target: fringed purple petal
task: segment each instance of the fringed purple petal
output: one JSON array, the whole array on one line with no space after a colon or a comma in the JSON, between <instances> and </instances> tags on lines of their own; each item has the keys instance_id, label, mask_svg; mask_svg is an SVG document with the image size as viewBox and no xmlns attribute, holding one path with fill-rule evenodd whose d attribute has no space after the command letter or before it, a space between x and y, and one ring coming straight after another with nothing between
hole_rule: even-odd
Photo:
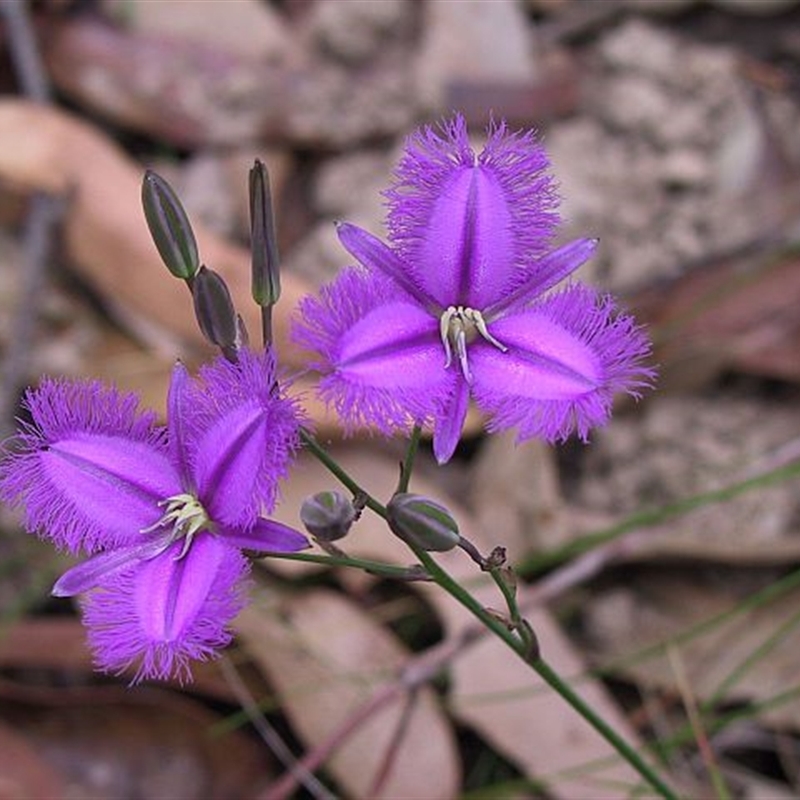
<instances>
[{"instance_id":1,"label":"fringed purple petal","mask_svg":"<svg viewBox=\"0 0 800 800\"><path fill-rule=\"evenodd\" d=\"M45 379L37 390L28 390L24 402L32 417L32 424L24 424L18 438L19 447L4 457L0 466L0 498L11 506L23 508L26 528L73 552L84 548L90 551L123 545L135 539L141 529L155 522L161 514L156 502L179 490L177 476L168 458L162 430L156 427L154 414L138 412L136 395L119 393L96 382L71 382Z\"/></svg>"},{"instance_id":2,"label":"fringed purple petal","mask_svg":"<svg viewBox=\"0 0 800 800\"><path fill-rule=\"evenodd\" d=\"M255 524L260 512L270 513L277 501L279 481L288 476L290 465L299 446L300 413L294 401L282 396L276 381L274 357L270 351L256 354L242 349L235 365L221 358L200 370L200 382L187 392L187 423L195 432L189 445L192 472L201 501L214 520L224 526L245 527Z\"/></svg>"},{"instance_id":3,"label":"fringed purple petal","mask_svg":"<svg viewBox=\"0 0 800 800\"><path fill-rule=\"evenodd\" d=\"M389 201L387 228L400 257L410 265L414 282L442 306L461 305L481 308L496 302L528 273L531 263L546 251L558 221L557 200L552 179L546 172L549 165L545 152L532 133L509 134L504 122L490 128L486 148L476 157L470 146L464 119L458 116L442 125L440 133L427 126L409 138L395 177L395 183L385 194Z\"/></svg>"},{"instance_id":4,"label":"fringed purple petal","mask_svg":"<svg viewBox=\"0 0 800 800\"><path fill-rule=\"evenodd\" d=\"M162 535L157 538L151 538L143 543L126 547L122 547L96 555L74 566L60 577L50 592L54 597L71 597L88 591L107 581L114 575L129 569L141 560L146 560L160 555L171 543L170 536Z\"/></svg>"},{"instance_id":5,"label":"fringed purple petal","mask_svg":"<svg viewBox=\"0 0 800 800\"><path fill-rule=\"evenodd\" d=\"M383 274L391 279L422 306L434 308L437 304L413 282L413 275L408 265L391 249L379 239L363 229L349 223L339 223L336 228L341 243L356 260L365 267Z\"/></svg>"},{"instance_id":6,"label":"fringed purple petal","mask_svg":"<svg viewBox=\"0 0 800 800\"><path fill-rule=\"evenodd\" d=\"M191 488L192 478L190 469L187 443L192 438L193 432L187 428L191 407L187 405L187 396L191 381L188 371L182 363L177 362L173 368L168 394L167 403L168 438L170 456L180 476L182 484L187 489Z\"/></svg>"},{"instance_id":7,"label":"fringed purple petal","mask_svg":"<svg viewBox=\"0 0 800 800\"><path fill-rule=\"evenodd\" d=\"M308 540L303 534L288 526L276 521L262 518L258 520L254 526L246 530L238 529L223 529L219 533L228 544L241 549L259 552L296 552L310 547Z\"/></svg>"},{"instance_id":8,"label":"fringed purple petal","mask_svg":"<svg viewBox=\"0 0 800 800\"><path fill-rule=\"evenodd\" d=\"M248 562L236 548L228 546L219 537L203 534L195 539L187 553L181 556L182 542L177 542L168 550L153 559L138 562L133 568L112 577L84 601L84 621L89 630L89 639L98 669L117 674L132 668L136 670L134 683L147 678L191 680L190 662L212 659L232 640L229 624L244 605Z\"/></svg>"},{"instance_id":9,"label":"fringed purple petal","mask_svg":"<svg viewBox=\"0 0 800 800\"><path fill-rule=\"evenodd\" d=\"M492 415L488 430L495 431L518 426L518 440L539 436L549 441L565 440L573 431L585 441L591 428L606 423L610 415L613 395L621 390L637 398L640 390L650 385L655 373L642 364L650 351L649 342L629 315L616 314L611 297L598 295L587 287L575 286L551 296L527 311L498 320L492 324L491 333L510 349L505 354L485 342L475 342L470 352L474 396L480 408Z\"/></svg>"},{"instance_id":10,"label":"fringed purple petal","mask_svg":"<svg viewBox=\"0 0 800 800\"><path fill-rule=\"evenodd\" d=\"M444 351L439 340L438 320L400 293L392 282L380 275L369 275L353 268L342 272L336 280L322 289L319 298L306 298L301 304L302 321L294 330L294 340L303 347L315 351L320 358L311 360L311 366L324 374L319 389L323 398L335 408L349 430L362 426L373 426L387 435L431 416L441 395L447 389L447 373L444 369Z\"/></svg>"},{"instance_id":11,"label":"fringed purple petal","mask_svg":"<svg viewBox=\"0 0 800 800\"><path fill-rule=\"evenodd\" d=\"M518 311L536 300L570 275L590 258L596 249L599 240L582 238L571 242L547 254L530 266L530 275L512 291L510 291L495 303L483 309L483 314L487 321L512 311Z\"/></svg>"},{"instance_id":12,"label":"fringed purple petal","mask_svg":"<svg viewBox=\"0 0 800 800\"><path fill-rule=\"evenodd\" d=\"M449 461L453 454L460 438L469 405L470 390L468 385L461 375L457 375L451 392L443 406L436 416L433 440L433 449L437 462L441 465Z\"/></svg>"}]
</instances>

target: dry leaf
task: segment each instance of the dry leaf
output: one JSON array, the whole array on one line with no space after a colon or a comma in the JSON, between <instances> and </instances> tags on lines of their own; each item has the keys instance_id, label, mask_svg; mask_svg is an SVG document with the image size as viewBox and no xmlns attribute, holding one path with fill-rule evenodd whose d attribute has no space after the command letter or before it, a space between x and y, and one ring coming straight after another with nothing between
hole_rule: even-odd
<instances>
[{"instance_id":1,"label":"dry leaf","mask_svg":"<svg viewBox=\"0 0 800 800\"><path fill-rule=\"evenodd\" d=\"M609 755L612 762L601 771L584 778L559 778L553 783L553 797L607 796L619 797L619 782L629 786L638 783L640 777L616 759L610 746L561 699L543 684L506 645L490 636L460 654L449 667L452 681L449 696L454 712L506 757L518 764L533 778L541 778ZM413 559L403 543L393 537L380 519L368 512L341 544L349 554L407 566ZM387 499L396 487L398 459L363 448L335 451L342 465L379 498ZM412 490L442 500L454 513L463 533L487 554L495 545L508 546L511 563L528 548L523 536L506 538L503 529L479 530L464 508L446 498L436 486L419 475L412 480ZM579 673L586 667L579 655L543 608L532 616L545 655L555 669L565 676ZM444 566L474 591L487 606L502 608L502 599L493 584L476 588L482 577L473 563L460 549L437 557ZM415 584L446 625L448 635L456 636L475 622L473 617L435 585ZM594 708L630 740L637 743L637 737L599 681L582 682L580 690ZM336 485L321 469L308 459L295 476L304 491L316 491ZM292 494L280 513L287 524L298 524L291 516L299 498ZM496 698L491 702L476 702L476 695L488 693ZM602 780L614 780L613 785L604 796Z\"/></svg>"},{"instance_id":2,"label":"dry leaf","mask_svg":"<svg viewBox=\"0 0 800 800\"><path fill-rule=\"evenodd\" d=\"M271 779L270 762L264 747L240 731L221 731L222 718L191 699L163 689L139 687L135 693L119 686L48 688L4 682L0 684L0 715L27 739L48 764L62 772L69 784L71 797L138 797L144 800L173 797L183 800L229 800L249 798Z\"/></svg>"},{"instance_id":3,"label":"dry leaf","mask_svg":"<svg viewBox=\"0 0 800 800\"><path fill-rule=\"evenodd\" d=\"M675 675L666 654L661 651L646 659L627 660L625 656L656 644L732 608L747 596L746 587L753 587L753 581L740 574L721 581L718 574L695 571L648 572L629 579L625 588L612 589L594 598L586 607L587 629L591 631L596 661L616 663L614 671L647 686L677 691ZM731 672L743 663L777 632L781 632L772 649L754 662L720 698L728 703L755 702L766 700L796 687L798 681L797 654L800 647L800 625L793 623L800 608L800 591L794 590L759 608L735 615L694 637L676 644L686 669L688 683L699 700L707 700ZM792 699L758 713L756 718L783 727L797 730L800 717L800 700Z\"/></svg>"},{"instance_id":4,"label":"dry leaf","mask_svg":"<svg viewBox=\"0 0 800 800\"><path fill-rule=\"evenodd\" d=\"M43 756L40 750L21 733L4 722L0 721L0 798L14 800L18 798L47 798L47 800L61 800L67 796L64 778Z\"/></svg>"},{"instance_id":5,"label":"dry leaf","mask_svg":"<svg viewBox=\"0 0 800 800\"><path fill-rule=\"evenodd\" d=\"M64 236L69 259L81 276L93 285L129 327L172 357L198 348L207 355L211 352L201 338L185 287L167 274L151 241L140 205L140 187L143 171L109 139L87 123L64 112L16 100L0 100L0 180L20 191L41 191L68 197ZM203 261L223 275L238 306L252 332L260 330L260 316L250 297L250 253L222 239L198 224L194 225ZM298 366L304 363L303 355L288 341L289 318L298 300L312 288L295 276L286 275L282 283L283 294L275 315L275 340L284 365ZM320 432L331 434L339 428L333 416L308 392L305 405ZM297 391L310 388L299 381ZM166 386L159 396L166 397ZM163 400L155 407L163 408Z\"/></svg>"},{"instance_id":6,"label":"dry leaf","mask_svg":"<svg viewBox=\"0 0 800 800\"><path fill-rule=\"evenodd\" d=\"M241 615L237 626L246 649L268 675L293 726L309 748L324 742L374 693L391 680L410 655L393 636L347 598L327 590L280 594L276 586L260 590L254 603ZM416 693L408 720L402 721L408 696L397 696L342 741L325 766L351 797L418 798L422 800L447 800L457 795L459 784L458 756L452 731L430 688ZM376 795L373 784L383 765L399 728L401 738L384 783Z\"/></svg>"},{"instance_id":7,"label":"dry leaf","mask_svg":"<svg viewBox=\"0 0 800 800\"><path fill-rule=\"evenodd\" d=\"M35 617L25 618L3 628L0 634L0 667L16 669L48 670L71 674L84 673L88 676L93 673L92 658L87 645L86 630L77 618L66 616L53 617ZM218 666L212 662L193 664L193 676L192 691L231 704L236 704L238 700L219 672ZM132 669L123 678L132 679L136 671Z\"/></svg>"},{"instance_id":8,"label":"dry leaf","mask_svg":"<svg viewBox=\"0 0 800 800\"><path fill-rule=\"evenodd\" d=\"M641 319L652 325L657 344L657 360L662 366L663 379L670 384L696 385L706 383L726 367L755 375L795 381L800 380L800 326L797 309L800 304L800 262L795 258L772 255L742 262L732 260L689 272L668 286L661 285L643 292L634 304Z\"/></svg>"}]
</instances>

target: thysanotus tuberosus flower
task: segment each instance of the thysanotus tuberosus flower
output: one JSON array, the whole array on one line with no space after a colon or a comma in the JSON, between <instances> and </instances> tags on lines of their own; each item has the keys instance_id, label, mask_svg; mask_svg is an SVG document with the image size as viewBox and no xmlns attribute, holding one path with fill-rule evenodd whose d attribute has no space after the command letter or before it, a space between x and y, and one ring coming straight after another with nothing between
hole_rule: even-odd
<instances>
[{"instance_id":1,"label":"thysanotus tuberosus flower","mask_svg":"<svg viewBox=\"0 0 800 800\"><path fill-rule=\"evenodd\" d=\"M196 381L179 362L173 370L168 399L167 427L158 426L154 413L138 411L137 397L97 383L47 379L26 394L25 405L32 420L21 428L18 446L0 462L0 499L23 509L26 527L72 553L87 552L90 557L64 574L53 589L54 595L70 596L86 592L82 610L98 667L116 673L132 666L139 678L189 677L189 661L210 658L232 638L227 626L242 606L249 563L241 551L295 551L308 546L304 535L264 517L276 504L279 481L285 477L299 443L299 422L295 405L275 392L275 363L270 351L258 354L241 349L236 364L221 358L202 368Z\"/></svg>"},{"instance_id":2,"label":"thysanotus tuberosus flower","mask_svg":"<svg viewBox=\"0 0 800 800\"><path fill-rule=\"evenodd\" d=\"M630 316L617 313L612 299L578 283L554 289L592 255L597 241L582 238L552 250L552 241L559 222L557 198L545 152L532 133L510 133L504 123L490 126L487 144L478 155L471 149L464 120L459 115L436 130L427 126L410 137L387 196L389 244L350 223L338 225L339 240L360 265L345 270L316 297L303 301L296 341L319 356L311 365L323 374L319 389L349 426L371 425L388 434L414 423L433 423L434 451L440 464L450 459L459 439L471 396L488 418L492 432L516 426L519 440L537 436L554 442L574 432L585 440L591 427L607 422L614 393L622 390L634 395L652 379L652 372L642 365L650 344Z\"/></svg>"}]
</instances>

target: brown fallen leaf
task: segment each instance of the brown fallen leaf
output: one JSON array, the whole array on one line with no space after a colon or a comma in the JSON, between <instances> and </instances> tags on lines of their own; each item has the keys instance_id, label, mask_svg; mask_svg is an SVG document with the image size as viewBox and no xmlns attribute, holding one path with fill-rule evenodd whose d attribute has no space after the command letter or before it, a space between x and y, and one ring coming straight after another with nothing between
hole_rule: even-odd
<instances>
[{"instance_id":1,"label":"brown fallen leaf","mask_svg":"<svg viewBox=\"0 0 800 800\"><path fill-rule=\"evenodd\" d=\"M633 680L643 686L677 693L676 676L667 652L654 646L734 608L760 586L753 577L728 575L724 581L716 571L664 569L656 572L631 573L625 587L612 588L596 596L586 607L587 627L592 633L593 663L609 666L613 673ZM800 644L800 624L797 619L800 606L800 591L793 589L770 602L728 617L713 626L703 628L697 635L674 644L685 667L688 682L699 701L709 700L726 680L745 667L716 700L723 704L756 703L773 699L785 692L796 691L798 683L797 655ZM788 695L782 703L771 703L753 714L755 718L782 728L797 730L800 711L800 699ZM648 658L628 658L646 649L655 648ZM759 650L771 641L770 645L759 655Z\"/></svg>"},{"instance_id":2,"label":"brown fallen leaf","mask_svg":"<svg viewBox=\"0 0 800 800\"><path fill-rule=\"evenodd\" d=\"M454 713L533 778L554 778L549 790L554 798L620 797L620 785L631 787L639 782L639 776L617 758L609 745L500 641L489 635L460 654L449 667L451 682L448 698ZM412 554L388 530L381 520L367 512L340 544L350 555L404 565L414 562ZM523 554L528 543L513 530L508 538L502 528L479 529L466 510L419 474L412 480L412 490L443 501L457 518L462 532L486 554L496 545L508 546L511 563ZM335 451L342 466L378 498L390 498L397 481L397 458L362 447ZM530 617L545 656L558 673L567 676L583 672L585 663L547 611L541 607ZM438 555L437 559L488 606L502 609L502 597L461 550ZM475 619L436 585L414 584L444 623L449 637L458 637ZM577 688L595 710L637 747L642 744L600 681L586 680ZM295 474L290 499L278 512L287 524L298 524L291 516L301 494L335 486L326 471L309 458ZM560 774L598 760L609 758L596 772L566 776Z\"/></svg>"},{"instance_id":3,"label":"brown fallen leaf","mask_svg":"<svg viewBox=\"0 0 800 800\"><path fill-rule=\"evenodd\" d=\"M628 794L641 782L640 777L612 748L606 741L502 642L494 636L486 636L451 663L449 705L454 715L479 733L488 743L513 761L528 775L547 784L548 797L568 799L587 797L612 800ZM543 657L559 675L567 680L586 671L586 664L580 652L563 633L547 609L540 606L525 614L538 639ZM614 700L599 680L588 679L573 687L598 715L637 750L641 752L643 743ZM473 618L463 607L435 587L420 587L452 636L472 624ZM504 608L498 589L485 579L478 586L474 569L453 554L444 559L452 574L469 583L474 595L488 608ZM502 540L502 533L482 534L462 525L462 532L485 553ZM524 604L525 594L522 589L519 600Z\"/></svg>"},{"instance_id":4,"label":"brown fallen leaf","mask_svg":"<svg viewBox=\"0 0 800 800\"><path fill-rule=\"evenodd\" d=\"M656 342L656 359L662 366L662 383L697 386L707 383L725 367L750 374L792 381L800 381L800 319L797 310L800 305L800 261L794 255L775 253L770 255L728 260L689 272L672 283L647 289L632 301L641 320L651 325Z\"/></svg>"},{"instance_id":5,"label":"brown fallen leaf","mask_svg":"<svg viewBox=\"0 0 800 800\"><path fill-rule=\"evenodd\" d=\"M141 182L144 170L98 130L71 114L23 101L8 99L0 101L0 182L23 191L44 191L69 198L64 233L69 259L79 273L127 318L158 327L193 347L204 347L184 286L166 273L148 233L141 207ZM222 274L251 332L260 330L258 310L250 299L250 257L248 251L217 236L200 224L194 224L202 261ZM283 282L283 297L276 310L275 327L276 343L289 365L303 364L302 356L288 341L288 319L299 298L313 288L289 274Z\"/></svg>"},{"instance_id":6,"label":"brown fallen leaf","mask_svg":"<svg viewBox=\"0 0 800 800\"><path fill-rule=\"evenodd\" d=\"M91 653L87 645L86 630L76 617L60 616L56 617L33 617L23 618L11 625L4 627L0 633L0 667L8 669L43 670L72 675L84 673L87 677L94 674ZM193 664L193 675L192 692L232 704L238 702L235 694L224 679L214 662ZM132 679L136 671L132 670L121 677L123 681Z\"/></svg>"},{"instance_id":7,"label":"brown fallen leaf","mask_svg":"<svg viewBox=\"0 0 800 800\"><path fill-rule=\"evenodd\" d=\"M162 351L169 350L169 360L180 354L198 358L211 353L198 330L186 288L166 272L150 238L140 206L140 188L143 169L93 126L65 112L14 99L0 100L0 183L18 192L43 191L68 198L63 235L69 261L77 272L94 287L127 326ZM223 275L230 288L236 305L253 334L260 329L260 316L250 297L250 255L245 249L223 240L198 223L195 228L203 261ZM296 368L304 365L304 356L289 340L289 319L298 300L313 288L289 273L282 280L283 295L274 313L275 342L284 364ZM309 391L305 403L310 415L322 432L333 433L339 429L335 419ZM298 382L298 392L311 386ZM166 379L163 390L157 395L166 397Z\"/></svg>"},{"instance_id":8,"label":"brown fallen leaf","mask_svg":"<svg viewBox=\"0 0 800 800\"><path fill-rule=\"evenodd\" d=\"M47 800L60 800L67 797L66 783L63 775L43 757L41 750L16 729L0 719L0 797L10 800L17 798L47 798Z\"/></svg>"},{"instance_id":9,"label":"brown fallen leaf","mask_svg":"<svg viewBox=\"0 0 800 800\"><path fill-rule=\"evenodd\" d=\"M140 797L144 800L173 797L183 800L229 800L249 798L271 779L271 762L264 747L241 731L221 729L223 718L194 700L160 688L140 687L135 693L119 686L51 688L1 681L0 686L0 717L30 742L47 764L61 772L68 782L71 797Z\"/></svg>"},{"instance_id":10,"label":"brown fallen leaf","mask_svg":"<svg viewBox=\"0 0 800 800\"><path fill-rule=\"evenodd\" d=\"M410 656L403 645L369 615L344 596L328 590L284 593L277 585L266 586L257 594L257 600L239 617L238 628L246 650L266 672L290 721L309 748L320 744L392 677ZM364 724L344 738L325 766L352 798L418 798L422 800L447 800L458 794L460 770L454 735L431 689L422 689L410 699L402 694L373 714ZM388 753L390 767L376 795L375 782L383 768ZM409 717L404 718L405 704L412 701ZM399 742L394 750L393 738L399 730Z\"/></svg>"}]
</instances>

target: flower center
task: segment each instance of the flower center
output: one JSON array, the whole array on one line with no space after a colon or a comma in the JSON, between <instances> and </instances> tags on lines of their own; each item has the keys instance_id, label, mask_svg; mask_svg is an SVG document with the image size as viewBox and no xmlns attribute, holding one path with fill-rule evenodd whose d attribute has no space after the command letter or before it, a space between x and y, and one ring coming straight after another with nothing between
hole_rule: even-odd
<instances>
[{"instance_id":1,"label":"flower center","mask_svg":"<svg viewBox=\"0 0 800 800\"><path fill-rule=\"evenodd\" d=\"M508 348L491 335L481 312L472 308L460 306L450 306L442 314L440 321L440 337L445 350L445 370L452 364L452 354L455 349L465 379L470 383L472 379L467 356L467 344L473 341L479 335L502 352L507 352Z\"/></svg>"},{"instance_id":2,"label":"flower center","mask_svg":"<svg viewBox=\"0 0 800 800\"><path fill-rule=\"evenodd\" d=\"M203 529L213 530L214 524L199 499L190 493L183 493L164 499L158 503L159 507L166 509L163 514L153 525L141 530L143 534L163 527L172 528L171 537L173 541L184 538L184 545L177 559L183 558L188 551L195 535Z\"/></svg>"}]
</instances>

